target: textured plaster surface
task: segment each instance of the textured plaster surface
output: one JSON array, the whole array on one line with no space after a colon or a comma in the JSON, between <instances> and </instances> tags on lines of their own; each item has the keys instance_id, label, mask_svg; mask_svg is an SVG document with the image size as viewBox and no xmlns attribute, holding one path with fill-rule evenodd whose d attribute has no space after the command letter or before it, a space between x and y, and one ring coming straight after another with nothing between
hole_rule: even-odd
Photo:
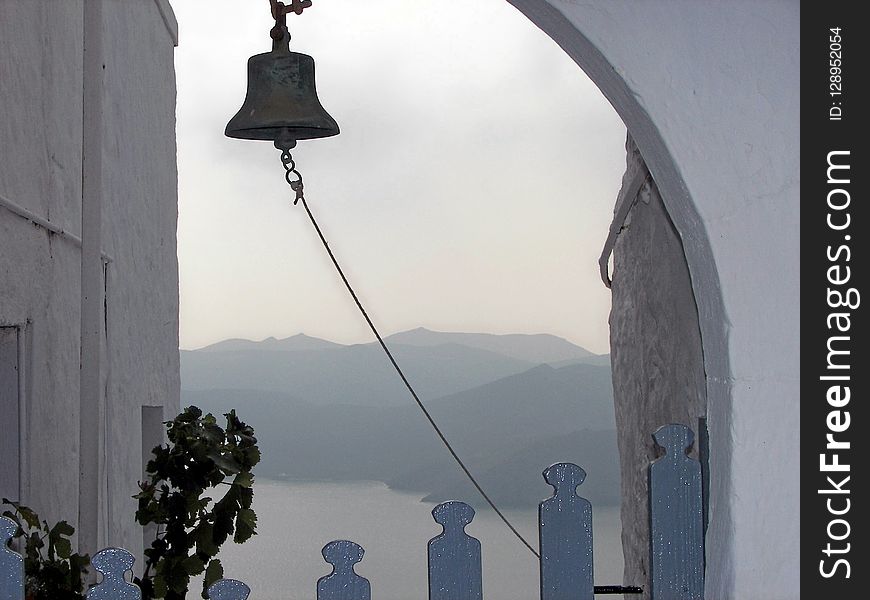
<instances>
[{"instance_id":1,"label":"textured plaster surface","mask_svg":"<svg viewBox=\"0 0 870 600\"><path fill-rule=\"evenodd\" d=\"M634 202L615 244L612 288L611 333L611 362L613 374L615 410L621 466L623 546L625 561L625 582L642 586L649 598L649 516L647 465L659 455L651 434L664 424L681 423L698 432L698 418L704 415L706 390L698 315L682 244L654 184L647 183L636 197L625 201ZM630 139L623 191L638 171L645 173L647 169Z\"/></svg>"},{"instance_id":2,"label":"textured plaster surface","mask_svg":"<svg viewBox=\"0 0 870 600\"><path fill-rule=\"evenodd\" d=\"M28 468L22 475L22 499L37 508L41 516L52 522L63 518L75 523L78 507L78 429L69 425L78 422L79 356L80 248L0 208L0 324L27 325L26 413L27 425L21 448ZM0 195L74 233L81 232L82 46L82 3L76 1L52 4L37 2L0 2L0 107Z\"/></svg>"},{"instance_id":3,"label":"textured plaster surface","mask_svg":"<svg viewBox=\"0 0 870 600\"><path fill-rule=\"evenodd\" d=\"M179 413L178 292L178 272L176 248L177 184L175 141L175 85L173 36L166 28L156 3L140 2L133 4L108 2L106 6L105 45L113 50L106 58L107 79L111 87L106 98L103 157L106 165L103 216L103 246L114 259L107 272L106 291L109 310L106 338L108 362L106 401L109 445L107 481L111 503L106 507L109 526L107 543L135 550L142 539L141 528L133 523L135 483L141 476L141 405L164 406L166 419Z\"/></svg>"},{"instance_id":4,"label":"textured plaster surface","mask_svg":"<svg viewBox=\"0 0 870 600\"><path fill-rule=\"evenodd\" d=\"M135 483L142 477L141 405L163 405L168 418L179 410L177 265L175 236L177 208L174 123L175 92L171 11L166 2L104 3L106 83L103 121L102 248L113 260L106 265L104 335L101 355L103 383L102 413L86 419L101 442L99 543L128 547L141 557L142 531L133 523ZM77 521L79 489L78 449L81 283L81 248L0 207L0 324L28 324L25 453L27 465L22 499L49 520ZM70 0L62 3L0 2L0 106L0 195L78 236L82 230L82 182L83 96L82 65L83 2Z\"/></svg>"},{"instance_id":5,"label":"textured plaster surface","mask_svg":"<svg viewBox=\"0 0 870 600\"><path fill-rule=\"evenodd\" d=\"M675 0L642 3L623 0L509 0L564 48L598 85L622 117L652 173L685 250L699 314L706 376L710 443L710 522L707 534L707 598L750 598L793 599L799 597L799 409L799 54L799 4L795 2L694 2Z\"/></svg>"}]
</instances>

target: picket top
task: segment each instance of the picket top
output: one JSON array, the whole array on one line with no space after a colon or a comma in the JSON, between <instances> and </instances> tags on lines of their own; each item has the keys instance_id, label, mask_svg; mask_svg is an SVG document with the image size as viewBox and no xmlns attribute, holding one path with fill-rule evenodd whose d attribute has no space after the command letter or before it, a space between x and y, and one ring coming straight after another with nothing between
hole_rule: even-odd
<instances>
[{"instance_id":1,"label":"picket top","mask_svg":"<svg viewBox=\"0 0 870 600\"><path fill-rule=\"evenodd\" d=\"M94 555L91 560L91 564L102 576L102 580L94 587L87 592L86 597L90 600L141 600L141 591L139 587L126 581L125 576L126 572L132 570L135 560L132 554L125 549L112 547L102 550Z\"/></svg>"},{"instance_id":2,"label":"picket top","mask_svg":"<svg viewBox=\"0 0 870 600\"><path fill-rule=\"evenodd\" d=\"M458 535L464 532L464 528L471 523L475 515L474 509L469 505L460 501L448 501L439 504L433 508L432 513L434 521L443 526L443 532L437 537Z\"/></svg>"},{"instance_id":3,"label":"picket top","mask_svg":"<svg viewBox=\"0 0 870 600\"><path fill-rule=\"evenodd\" d=\"M240 581L231 579L223 579L214 583L208 588L207 593L209 600L247 600L251 590L246 584Z\"/></svg>"},{"instance_id":4,"label":"picket top","mask_svg":"<svg viewBox=\"0 0 870 600\"><path fill-rule=\"evenodd\" d=\"M370 600L371 596L370 582L365 578L357 574L354 570L354 565L358 563L363 559L365 552L361 546L349 540L336 540L325 545L322 550L322 554L326 562L332 565L333 569L330 574L320 578L317 583L317 600Z\"/></svg>"},{"instance_id":5,"label":"picket top","mask_svg":"<svg viewBox=\"0 0 870 600\"><path fill-rule=\"evenodd\" d=\"M665 460L672 463L681 463L688 458L687 451L690 450L694 441L694 432L687 426L680 424L668 424L658 428L652 435L657 445L666 450L665 455L655 460L651 463L651 467L656 464Z\"/></svg>"}]
</instances>

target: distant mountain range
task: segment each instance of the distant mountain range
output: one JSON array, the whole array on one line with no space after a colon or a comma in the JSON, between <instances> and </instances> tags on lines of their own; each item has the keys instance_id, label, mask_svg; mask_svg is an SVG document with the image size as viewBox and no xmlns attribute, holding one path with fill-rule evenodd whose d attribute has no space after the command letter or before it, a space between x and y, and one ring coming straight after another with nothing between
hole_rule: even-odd
<instances>
[{"instance_id":1,"label":"distant mountain range","mask_svg":"<svg viewBox=\"0 0 870 600\"><path fill-rule=\"evenodd\" d=\"M377 346L371 344L347 346L302 335L279 340L226 340L199 350L182 352L183 402L217 414L236 408L240 417L255 428L264 456L257 472L265 477L316 480L379 480L397 489L419 491L432 500L475 498L475 493L439 440ZM388 337L390 347L446 436L498 503L508 506L531 506L550 493L539 472L548 465L565 459L580 464L589 474L580 494L599 504L619 503L618 465L609 360L555 336L446 333L417 329Z\"/></svg>"},{"instance_id":2,"label":"distant mountain range","mask_svg":"<svg viewBox=\"0 0 870 600\"><path fill-rule=\"evenodd\" d=\"M583 361L596 358L594 354L559 337L546 334L513 334L497 335L493 334L436 332L423 328L419 328L395 334L387 338L388 343L395 344L429 347L447 344L455 344L495 353L536 364L551 363L565 363L569 361Z\"/></svg>"},{"instance_id":3,"label":"distant mountain range","mask_svg":"<svg viewBox=\"0 0 870 600\"><path fill-rule=\"evenodd\" d=\"M341 347L340 344L302 334L298 334L291 337L280 339L270 337L260 341L256 341L235 338L226 340L201 348L198 352L252 351L283 351L316 350Z\"/></svg>"}]
</instances>

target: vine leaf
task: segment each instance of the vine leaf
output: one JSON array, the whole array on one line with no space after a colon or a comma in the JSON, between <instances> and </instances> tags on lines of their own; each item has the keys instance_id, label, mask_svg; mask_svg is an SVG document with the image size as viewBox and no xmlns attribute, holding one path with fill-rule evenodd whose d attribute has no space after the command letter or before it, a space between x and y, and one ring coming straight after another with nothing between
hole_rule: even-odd
<instances>
[{"instance_id":1,"label":"vine leaf","mask_svg":"<svg viewBox=\"0 0 870 600\"><path fill-rule=\"evenodd\" d=\"M166 425L169 444L156 447L146 469L147 480L139 483L137 521L141 525L157 524L158 534L145 552L146 562L140 585L144 600L182 600L187 597L191 577L205 572L204 590L223 575L222 564L215 558L221 546L232 535L235 542L242 543L256 534L256 515L252 509L254 475L250 471L261 459L253 429L238 418L234 411L225 414L226 426L222 428L215 417L191 405Z\"/></svg>"},{"instance_id":2,"label":"vine leaf","mask_svg":"<svg viewBox=\"0 0 870 600\"><path fill-rule=\"evenodd\" d=\"M205 573L204 584L204 590L206 590L214 583L223 578L224 571L220 559L212 559L209 563ZM205 594L203 597L206 598Z\"/></svg>"},{"instance_id":3,"label":"vine leaf","mask_svg":"<svg viewBox=\"0 0 870 600\"><path fill-rule=\"evenodd\" d=\"M253 485L253 475L249 472L243 472L241 473L237 474L233 482L234 485L238 485L245 488L251 488Z\"/></svg>"},{"instance_id":4,"label":"vine leaf","mask_svg":"<svg viewBox=\"0 0 870 600\"><path fill-rule=\"evenodd\" d=\"M191 576L194 576L202 573L205 568L205 563L202 559L195 555L193 555L183 561L182 565L186 573Z\"/></svg>"},{"instance_id":5,"label":"vine leaf","mask_svg":"<svg viewBox=\"0 0 870 600\"><path fill-rule=\"evenodd\" d=\"M256 534L256 529L257 517L254 511L250 508L240 509L237 517L234 537L233 539L235 543L243 543Z\"/></svg>"}]
</instances>

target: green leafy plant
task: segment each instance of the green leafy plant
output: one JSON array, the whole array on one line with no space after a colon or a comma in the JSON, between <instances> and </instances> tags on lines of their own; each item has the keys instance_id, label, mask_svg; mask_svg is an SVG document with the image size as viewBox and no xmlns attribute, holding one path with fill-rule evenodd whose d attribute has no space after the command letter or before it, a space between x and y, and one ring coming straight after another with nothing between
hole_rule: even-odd
<instances>
[{"instance_id":1,"label":"green leafy plant","mask_svg":"<svg viewBox=\"0 0 870 600\"><path fill-rule=\"evenodd\" d=\"M157 535L150 547L145 550L146 561L143 577L133 579L142 589L144 600L162 598L169 600L181 600L186 597L191 577L205 572L202 598L209 586L223 577L223 568L217 556L221 545L231 536L234 542L243 543L256 534L256 514L251 508L253 497L253 468L259 461L260 455L253 429L238 419L234 410L226 414L226 428L220 427L212 414L204 415L198 407L190 406L173 420L166 423L169 445L154 448L153 457L146 466L147 480L140 483L141 492L133 497L138 500L137 522L143 525L157 524ZM225 486L227 491L218 499L205 494L213 494Z\"/></svg>"},{"instance_id":2,"label":"green leafy plant","mask_svg":"<svg viewBox=\"0 0 870 600\"><path fill-rule=\"evenodd\" d=\"M28 600L84 600L83 587L83 577L89 562L89 556L72 552L70 537L75 533L75 529L65 521L61 521L52 526L40 518L35 511L19 503L3 498L2 503L14 509L4 511L3 516L9 517L19 525L15 538L24 538L25 595Z\"/></svg>"}]
</instances>

